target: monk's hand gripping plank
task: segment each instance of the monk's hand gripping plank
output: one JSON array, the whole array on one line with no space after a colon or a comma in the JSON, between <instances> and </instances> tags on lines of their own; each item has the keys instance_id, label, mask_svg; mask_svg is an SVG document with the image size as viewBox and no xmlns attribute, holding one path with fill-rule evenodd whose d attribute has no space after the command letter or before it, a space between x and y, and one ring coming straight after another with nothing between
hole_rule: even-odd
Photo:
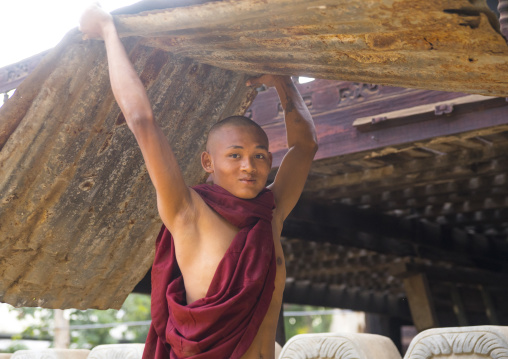
<instances>
[{"instance_id":1,"label":"monk's hand gripping plank","mask_svg":"<svg viewBox=\"0 0 508 359\"><path fill-rule=\"evenodd\" d=\"M318 147L314 123L310 113L305 103L293 82L289 76L264 75L257 78L252 78L247 81L247 86L259 86L263 84L268 87L275 87L284 110L288 150L281 163L274 181L269 187L273 192L277 208L274 213L274 220L279 223L282 230L282 223L289 214L296 204L303 190L313 159Z\"/></svg>"},{"instance_id":2,"label":"monk's hand gripping plank","mask_svg":"<svg viewBox=\"0 0 508 359\"><path fill-rule=\"evenodd\" d=\"M184 181L183 176L173 152L167 139L153 117L152 109L145 89L128 56L116 30L112 16L101 8L99 4L95 3L87 8L80 19L80 29L86 38L99 38L104 40L108 59L110 80L114 96L126 120L128 126L133 133L138 143L145 161L150 178L156 189L159 213L163 221L168 228L172 228L179 218L192 207L192 196Z\"/></svg>"}]
</instances>

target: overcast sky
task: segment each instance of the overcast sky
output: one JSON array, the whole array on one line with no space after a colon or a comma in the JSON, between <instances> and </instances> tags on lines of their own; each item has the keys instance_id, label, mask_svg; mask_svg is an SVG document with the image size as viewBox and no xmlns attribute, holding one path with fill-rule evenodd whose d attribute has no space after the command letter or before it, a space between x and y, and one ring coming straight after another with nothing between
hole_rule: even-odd
<instances>
[{"instance_id":1,"label":"overcast sky","mask_svg":"<svg viewBox=\"0 0 508 359\"><path fill-rule=\"evenodd\" d=\"M90 4L92 0L2 0L0 4L0 67L14 63L53 47L57 44L69 30L77 26L79 17L85 7ZM118 8L137 2L137 0L102 0L101 4L108 12Z\"/></svg>"}]
</instances>

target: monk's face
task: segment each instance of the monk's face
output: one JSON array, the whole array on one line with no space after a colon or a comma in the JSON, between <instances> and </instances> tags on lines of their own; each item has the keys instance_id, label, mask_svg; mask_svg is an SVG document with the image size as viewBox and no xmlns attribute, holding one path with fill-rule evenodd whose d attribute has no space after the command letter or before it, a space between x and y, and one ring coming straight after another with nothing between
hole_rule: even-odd
<instances>
[{"instance_id":1,"label":"monk's face","mask_svg":"<svg viewBox=\"0 0 508 359\"><path fill-rule=\"evenodd\" d=\"M240 125L225 125L211 134L208 140L207 150L202 155L202 165L206 172L210 173L214 184L221 186L232 194L240 198L248 199L256 197L265 186L271 168L272 156L268 151L268 142L265 135L256 127Z\"/></svg>"}]
</instances>

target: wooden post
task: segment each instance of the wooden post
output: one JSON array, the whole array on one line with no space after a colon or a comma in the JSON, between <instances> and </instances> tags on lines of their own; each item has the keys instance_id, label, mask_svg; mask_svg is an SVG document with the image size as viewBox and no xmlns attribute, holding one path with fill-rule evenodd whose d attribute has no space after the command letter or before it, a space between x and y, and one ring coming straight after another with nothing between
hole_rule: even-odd
<instances>
[{"instance_id":1,"label":"wooden post","mask_svg":"<svg viewBox=\"0 0 508 359\"><path fill-rule=\"evenodd\" d=\"M420 331L438 326L438 321L428 283L425 274L420 273L411 275L403 279L403 283L408 300L410 309L414 324L418 331Z\"/></svg>"}]
</instances>

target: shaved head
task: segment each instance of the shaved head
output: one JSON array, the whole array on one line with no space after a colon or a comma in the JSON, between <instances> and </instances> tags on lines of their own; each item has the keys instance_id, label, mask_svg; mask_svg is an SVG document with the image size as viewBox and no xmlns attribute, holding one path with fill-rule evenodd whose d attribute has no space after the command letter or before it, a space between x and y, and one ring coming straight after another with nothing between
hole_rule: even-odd
<instances>
[{"instance_id":1,"label":"shaved head","mask_svg":"<svg viewBox=\"0 0 508 359\"><path fill-rule=\"evenodd\" d=\"M211 141L218 132L227 127L251 127L253 131L260 135L264 142L266 142L266 146L268 149L268 138L264 130L257 123L250 119L244 116L230 116L214 124L211 128L208 135L206 146L206 150L208 151L211 149L209 148Z\"/></svg>"}]
</instances>

